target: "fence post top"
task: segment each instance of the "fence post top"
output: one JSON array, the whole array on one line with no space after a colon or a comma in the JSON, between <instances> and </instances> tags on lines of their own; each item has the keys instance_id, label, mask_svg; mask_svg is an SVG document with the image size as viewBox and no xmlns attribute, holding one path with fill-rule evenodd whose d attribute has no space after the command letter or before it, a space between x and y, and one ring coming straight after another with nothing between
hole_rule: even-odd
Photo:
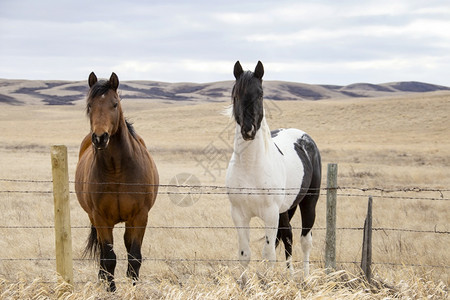
<instances>
[{"instance_id":1,"label":"fence post top","mask_svg":"<svg viewBox=\"0 0 450 300\"><path fill-rule=\"evenodd\" d=\"M51 146L51 150L56 150L67 149L67 146L65 145L60 144L62 145L53 145Z\"/></svg>"}]
</instances>

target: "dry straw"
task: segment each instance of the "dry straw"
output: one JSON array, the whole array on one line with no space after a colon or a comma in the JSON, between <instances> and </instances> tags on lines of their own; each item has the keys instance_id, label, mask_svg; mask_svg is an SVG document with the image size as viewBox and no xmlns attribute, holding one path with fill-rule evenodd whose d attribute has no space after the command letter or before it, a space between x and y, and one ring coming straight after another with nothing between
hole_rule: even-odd
<instances>
[{"instance_id":1,"label":"dry straw","mask_svg":"<svg viewBox=\"0 0 450 300\"><path fill-rule=\"evenodd\" d=\"M23 273L13 282L0 278L0 299L151 299L425 299L448 299L448 287L442 282L432 282L413 273L405 275L406 280L402 280L395 284L389 284L376 277L370 286L360 275L356 275L344 270L335 271L327 275L323 269L316 269L308 278L303 279L300 271L292 277L285 272L274 269L267 269L260 265L249 271L248 282L244 286L238 279L239 272L237 268L221 267L216 271L203 274L186 274L182 278L174 273L156 275L140 282L135 287L128 280L118 281L118 290L114 293L107 293L101 283L76 283L73 291L66 285L58 282L57 278L52 282L37 279L30 281Z\"/></svg>"}]
</instances>

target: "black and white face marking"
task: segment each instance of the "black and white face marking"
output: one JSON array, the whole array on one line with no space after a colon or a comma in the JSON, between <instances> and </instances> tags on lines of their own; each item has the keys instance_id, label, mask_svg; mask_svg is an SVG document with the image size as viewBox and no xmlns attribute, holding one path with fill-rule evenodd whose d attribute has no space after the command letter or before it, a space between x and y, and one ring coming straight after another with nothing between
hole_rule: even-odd
<instances>
[{"instance_id":1,"label":"black and white face marking","mask_svg":"<svg viewBox=\"0 0 450 300\"><path fill-rule=\"evenodd\" d=\"M244 140L253 140L260 127L264 115L263 104L263 100L262 77L264 73L264 70L261 62L258 62L254 72L248 71L244 72L238 60L234 67L234 74L236 81L232 91L233 105L233 114L236 121L241 127L241 133Z\"/></svg>"}]
</instances>

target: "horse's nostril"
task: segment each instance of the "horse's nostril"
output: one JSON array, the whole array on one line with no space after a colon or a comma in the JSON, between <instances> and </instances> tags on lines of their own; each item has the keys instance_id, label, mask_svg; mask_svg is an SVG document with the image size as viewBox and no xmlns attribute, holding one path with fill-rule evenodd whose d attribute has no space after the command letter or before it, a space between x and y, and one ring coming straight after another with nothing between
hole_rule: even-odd
<instances>
[{"instance_id":1,"label":"horse's nostril","mask_svg":"<svg viewBox=\"0 0 450 300\"><path fill-rule=\"evenodd\" d=\"M103 135L102 133L101 140L102 142L106 142L109 138L109 134L108 133L104 133Z\"/></svg>"},{"instance_id":2,"label":"horse's nostril","mask_svg":"<svg viewBox=\"0 0 450 300\"><path fill-rule=\"evenodd\" d=\"M92 142L96 148L101 149L107 148L106 147L109 141L109 135L108 133L104 133L100 136L99 136L95 133L93 133L92 136Z\"/></svg>"},{"instance_id":3,"label":"horse's nostril","mask_svg":"<svg viewBox=\"0 0 450 300\"><path fill-rule=\"evenodd\" d=\"M98 136L94 133L92 133L92 138L91 136L92 142L92 143L97 144L98 142Z\"/></svg>"}]
</instances>

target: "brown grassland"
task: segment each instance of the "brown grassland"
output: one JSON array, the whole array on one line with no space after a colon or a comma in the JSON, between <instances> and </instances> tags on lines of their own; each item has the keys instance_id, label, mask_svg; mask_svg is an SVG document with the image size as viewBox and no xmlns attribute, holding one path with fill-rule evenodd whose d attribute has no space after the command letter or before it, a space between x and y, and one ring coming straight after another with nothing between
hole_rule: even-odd
<instances>
[{"instance_id":1,"label":"brown grassland","mask_svg":"<svg viewBox=\"0 0 450 300\"><path fill-rule=\"evenodd\" d=\"M269 128L292 127L303 129L313 137L321 150L323 163L323 186L325 186L327 163L338 163L338 186L355 188L338 190L337 225L338 229L337 242L337 271L326 276L323 268L326 196L319 198L313 241L311 276L303 279L299 239L301 223L299 212L294 218L294 257L297 272L291 278L285 270L283 248L276 249L279 262L275 268L266 270L263 263L251 262L249 283L244 288L238 284L237 239L230 215L227 196L208 189L193 206L184 207L175 205L168 196L166 187L161 187L157 201L149 216L149 227L144 238L141 280L134 288L126 278L126 254L120 226L115 231L115 250L119 259L116 270L118 291L110 296L97 281L97 266L91 261L82 260L81 255L88 233L89 219L77 202L73 186L79 144L90 129L82 101L72 106L27 105L23 106L0 105L0 299L45 299L60 296L69 299L357 299L423 298L443 299L448 297L450 255L449 249L450 147L450 92L437 92L390 98L338 99L333 100L265 102ZM167 184L179 173L193 173L203 185L223 186L228 159L231 153L233 126L230 118L220 115L227 103L171 104L160 101L134 101L125 99L122 104L125 114L145 140L158 166L161 184ZM58 281L55 272L52 186L51 182L50 145L63 144L68 146L72 230L75 284L72 291ZM385 229L373 232L373 286L362 280L358 266L361 256L362 230L344 229L363 227L369 193L374 195L373 227ZM261 259L261 229L256 228L251 231L252 259ZM389 189L418 188L443 191L382 192L361 190L375 187ZM251 225L259 228L264 224L255 219ZM423 200L415 198L432 198L436 200Z\"/></svg>"}]
</instances>

